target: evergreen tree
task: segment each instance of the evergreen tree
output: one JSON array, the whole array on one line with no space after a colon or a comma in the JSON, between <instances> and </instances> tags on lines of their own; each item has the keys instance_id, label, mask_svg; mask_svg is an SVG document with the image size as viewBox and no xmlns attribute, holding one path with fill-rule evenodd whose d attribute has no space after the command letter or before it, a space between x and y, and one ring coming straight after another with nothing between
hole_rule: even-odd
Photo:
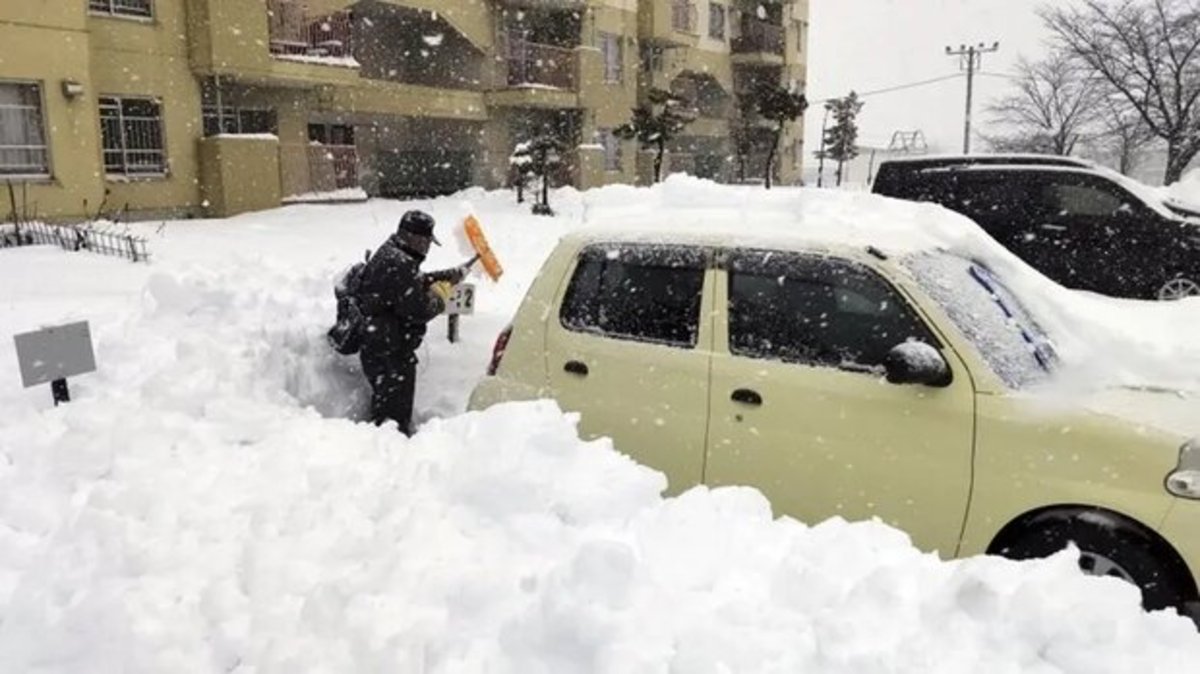
<instances>
[{"instance_id":1,"label":"evergreen tree","mask_svg":"<svg viewBox=\"0 0 1200 674\"><path fill-rule=\"evenodd\" d=\"M668 91L654 88L649 91L647 104L640 105L633 110L633 118L613 131L616 136L627 140L634 139L643 147L651 147L655 149L654 180L657 184L661 179L663 158L667 145L682 132L684 128L694 120L694 116L687 108L685 99Z\"/></svg>"},{"instance_id":2,"label":"evergreen tree","mask_svg":"<svg viewBox=\"0 0 1200 674\"><path fill-rule=\"evenodd\" d=\"M827 129L823 143L825 156L837 161L837 186L842 185L845 163L854 159L859 155L857 140L858 133L857 116L863 107L863 103L854 91L844 98L827 101L826 106L834 120L834 124Z\"/></svg>"},{"instance_id":3,"label":"evergreen tree","mask_svg":"<svg viewBox=\"0 0 1200 674\"><path fill-rule=\"evenodd\" d=\"M776 124L773 141L768 154L764 173L766 189L770 189L772 185L773 169L779 146L788 125L803 115L808 106L807 100L803 94L795 93L784 87L764 83L756 91L755 98L759 115Z\"/></svg>"},{"instance_id":4,"label":"evergreen tree","mask_svg":"<svg viewBox=\"0 0 1200 674\"><path fill-rule=\"evenodd\" d=\"M510 162L516 169L519 175L518 179L531 175L540 178L542 187L538 200L534 204L532 210L535 215L554 215L548 201L550 172L561 163L561 158L564 148L563 143L551 135L539 135L528 141L518 144L510 158Z\"/></svg>"}]
</instances>

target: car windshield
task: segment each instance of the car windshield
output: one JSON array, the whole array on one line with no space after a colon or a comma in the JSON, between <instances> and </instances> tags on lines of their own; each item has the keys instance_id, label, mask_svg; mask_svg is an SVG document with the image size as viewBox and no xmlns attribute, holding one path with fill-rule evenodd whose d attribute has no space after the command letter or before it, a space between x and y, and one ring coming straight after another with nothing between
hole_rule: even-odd
<instances>
[{"instance_id":1,"label":"car windshield","mask_svg":"<svg viewBox=\"0 0 1200 674\"><path fill-rule=\"evenodd\" d=\"M1008 386L1019 389L1045 380L1054 369L1058 359L1051 342L1017 297L999 277L983 265L948 253L923 253L907 258L906 263L922 288L942 306L963 335L972 342L989 365Z\"/></svg>"}]
</instances>

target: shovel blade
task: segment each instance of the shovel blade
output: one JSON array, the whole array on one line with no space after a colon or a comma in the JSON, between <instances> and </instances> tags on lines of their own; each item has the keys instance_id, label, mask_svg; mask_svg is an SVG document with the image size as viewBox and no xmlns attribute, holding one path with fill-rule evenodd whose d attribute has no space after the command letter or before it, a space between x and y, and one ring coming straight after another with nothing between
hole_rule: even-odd
<instances>
[{"instance_id":1,"label":"shovel blade","mask_svg":"<svg viewBox=\"0 0 1200 674\"><path fill-rule=\"evenodd\" d=\"M503 268L490 247L478 220L473 215L467 217L464 222L464 231L471 246L479 257L479 261L485 272L492 281L498 281L503 273Z\"/></svg>"}]
</instances>

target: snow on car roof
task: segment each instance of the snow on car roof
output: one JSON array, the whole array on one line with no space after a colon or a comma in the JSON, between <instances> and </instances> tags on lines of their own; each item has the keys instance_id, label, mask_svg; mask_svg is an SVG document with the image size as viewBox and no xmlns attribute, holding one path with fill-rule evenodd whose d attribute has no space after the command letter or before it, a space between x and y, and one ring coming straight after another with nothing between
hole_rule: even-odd
<instances>
[{"instance_id":1,"label":"snow on car roof","mask_svg":"<svg viewBox=\"0 0 1200 674\"><path fill-rule=\"evenodd\" d=\"M716 189L710 182L674 175L650 193L611 189L590 195L581 235L595 241L615 235L630 241L691 242L730 246L841 249L864 249L873 246L891 255L939 249L951 249L985 256L1003 251L970 220L938 205L897 200L866 193L796 188L765 189L760 186L723 186Z\"/></svg>"},{"instance_id":2,"label":"snow on car roof","mask_svg":"<svg viewBox=\"0 0 1200 674\"><path fill-rule=\"evenodd\" d=\"M1049 161L1064 165L1072 164L1083 168L1097 166L1092 161L1075 157L1024 153L996 154L954 155L945 154L890 157L880 163L946 163L965 164L989 162L994 163L1010 163L1014 164L1033 163L1037 165L1046 165Z\"/></svg>"}]
</instances>

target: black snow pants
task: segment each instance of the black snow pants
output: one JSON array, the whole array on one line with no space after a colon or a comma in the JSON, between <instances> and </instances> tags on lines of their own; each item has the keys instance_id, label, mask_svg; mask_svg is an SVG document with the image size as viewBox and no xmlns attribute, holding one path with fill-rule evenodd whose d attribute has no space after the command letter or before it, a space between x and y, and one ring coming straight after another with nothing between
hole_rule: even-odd
<instances>
[{"instance_id":1,"label":"black snow pants","mask_svg":"<svg viewBox=\"0 0 1200 674\"><path fill-rule=\"evenodd\" d=\"M390 351L378 352L364 348L359 354L364 373L372 388L371 421L378 426L390 420L397 422L402 433L410 437L414 431L412 420L418 360L415 353L403 351Z\"/></svg>"}]
</instances>

